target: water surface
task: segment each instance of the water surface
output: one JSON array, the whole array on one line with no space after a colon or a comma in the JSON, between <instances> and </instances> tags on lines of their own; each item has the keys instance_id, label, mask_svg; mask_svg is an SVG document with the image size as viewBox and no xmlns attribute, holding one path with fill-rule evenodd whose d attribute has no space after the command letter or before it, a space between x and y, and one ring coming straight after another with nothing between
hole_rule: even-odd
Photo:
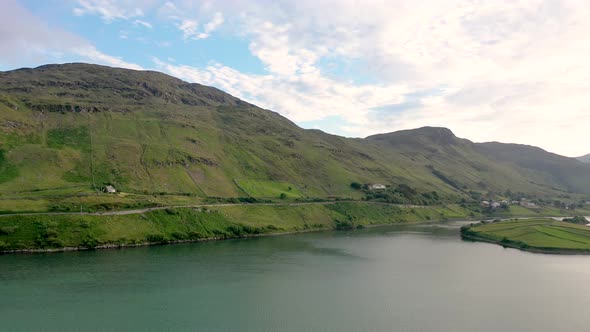
<instances>
[{"instance_id":1,"label":"water surface","mask_svg":"<svg viewBox=\"0 0 590 332\"><path fill-rule=\"evenodd\" d=\"M491 244L461 241L457 225L443 227L421 226L387 227L347 232L326 232L180 245L69 253L0 256L0 318L3 330L85 331L118 330L280 331L585 331L590 327L587 312L590 307L590 257L532 254Z\"/></svg>"}]
</instances>

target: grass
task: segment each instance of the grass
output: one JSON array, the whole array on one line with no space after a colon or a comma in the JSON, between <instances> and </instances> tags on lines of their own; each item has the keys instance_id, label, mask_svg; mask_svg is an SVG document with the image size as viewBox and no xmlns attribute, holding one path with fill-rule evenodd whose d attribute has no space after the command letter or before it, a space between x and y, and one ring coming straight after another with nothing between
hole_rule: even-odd
<instances>
[{"instance_id":1,"label":"grass","mask_svg":"<svg viewBox=\"0 0 590 332\"><path fill-rule=\"evenodd\" d=\"M111 182L121 191L138 194L189 194L204 197L236 197L245 195L274 198L284 194L289 198L306 197L350 197L359 199L361 193L350 188L350 182L368 183L407 184L422 192L435 190L448 199L467 198L467 191L502 192L508 190L558 198L572 183L553 183L562 176L530 171L513 164L496 162L480 152L475 145L458 139L448 132L448 145L436 143L437 130L431 128L384 136L386 140L344 138L312 130L303 130L279 115L242 102L218 90L186 83L159 73L124 70L83 64L74 64L0 73L0 125L0 140L0 195L20 198L27 190L32 196L38 190L63 191L63 198L70 197L66 189L75 186L92 189ZM579 172L575 185L585 183L587 177ZM582 200L574 191L567 200ZM455 187L445 182L443 178L452 179Z\"/></svg>"},{"instance_id":2,"label":"grass","mask_svg":"<svg viewBox=\"0 0 590 332\"><path fill-rule=\"evenodd\" d=\"M150 242L165 243L177 241L237 237L288 232L296 232L323 229L338 229L359 228L364 226L424 221L425 216L429 216L433 219L440 217L442 213L448 214L457 213L452 207L441 209L429 208L415 209L358 202L294 206L272 205L219 206L204 208L178 208L153 211L142 214L124 215L42 215L8 216L0 217L0 251L13 250L47 249L69 247L82 247L89 248L108 245L131 245Z\"/></svg>"},{"instance_id":3,"label":"grass","mask_svg":"<svg viewBox=\"0 0 590 332\"><path fill-rule=\"evenodd\" d=\"M17 168L6 159L4 151L0 150L0 183L8 182L9 181L14 179L18 177L18 172Z\"/></svg>"},{"instance_id":4,"label":"grass","mask_svg":"<svg viewBox=\"0 0 590 332\"><path fill-rule=\"evenodd\" d=\"M587 199L577 188L588 188L590 166L571 165L571 160L553 160L551 172L530 170L507 161L499 163L471 143L457 138L451 133L429 128L384 136L385 140L344 138L314 130L303 130L278 114L250 105L216 89L187 83L159 73L125 70L85 64L69 64L0 73L0 213L34 211L99 211L161 205L181 205L198 204L213 197L230 198L249 196L277 201L282 194L288 203L297 199L362 198L363 193L350 187L351 182L366 183L407 184L421 192L437 190L447 203L467 199L469 190L488 193L510 191L570 201ZM364 226L378 223L465 218L471 213L457 206L418 208L411 210L357 203L352 205L342 204L319 207L262 208L252 206L219 210L220 217L237 227L243 219L247 226L261 228L272 225L283 230L301 230L316 224L333 227L337 221L344 225ZM64 223L88 223L98 244L122 238L143 242L151 235L172 239L171 232L182 233L182 229L157 231L138 217L109 218L104 227L93 226L101 218L88 216L81 219L66 216L53 219L58 230L78 235L61 242L74 245L87 234ZM561 211L545 210L539 212L514 210L511 215L559 215ZM106 184L113 184L121 194L108 195L97 192ZM565 166L567 178L575 177L575 181L561 181L559 166ZM177 218L155 214L144 217L168 220ZM135 233L122 230L112 233L107 227L143 231ZM190 216L220 221L211 214ZM49 217L38 217L30 222L46 223ZM34 238L46 236L38 232Z\"/></svg>"},{"instance_id":5,"label":"grass","mask_svg":"<svg viewBox=\"0 0 590 332\"><path fill-rule=\"evenodd\" d=\"M286 197L293 198L297 198L305 196L296 186L291 183L282 181L257 180L245 179L241 180L236 180L240 188L245 191L246 194L253 197L268 198L279 198L283 193Z\"/></svg>"},{"instance_id":6,"label":"grass","mask_svg":"<svg viewBox=\"0 0 590 332\"><path fill-rule=\"evenodd\" d=\"M518 220L514 220L481 224L463 228L462 231L463 236L467 238L488 240L502 245L509 246L531 251L554 252L590 252L590 227L584 225L580 225L559 221L552 219L540 219Z\"/></svg>"}]
</instances>

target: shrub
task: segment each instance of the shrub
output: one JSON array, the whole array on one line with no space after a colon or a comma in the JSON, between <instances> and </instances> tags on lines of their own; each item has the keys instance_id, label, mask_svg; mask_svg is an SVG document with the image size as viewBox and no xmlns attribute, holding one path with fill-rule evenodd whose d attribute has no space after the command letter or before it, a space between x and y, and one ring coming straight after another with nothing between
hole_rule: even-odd
<instances>
[{"instance_id":1,"label":"shrub","mask_svg":"<svg viewBox=\"0 0 590 332\"><path fill-rule=\"evenodd\" d=\"M18 228L18 226L3 226L5 227L0 227L0 235L9 235L14 233Z\"/></svg>"},{"instance_id":2,"label":"shrub","mask_svg":"<svg viewBox=\"0 0 590 332\"><path fill-rule=\"evenodd\" d=\"M356 190L360 190L362 187L362 185L360 183L356 182L352 182L350 185L350 187Z\"/></svg>"},{"instance_id":3,"label":"shrub","mask_svg":"<svg viewBox=\"0 0 590 332\"><path fill-rule=\"evenodd\" d=\"M94 248L98 245L98 241L90 235L88 235L83 241L82 239L81 246L90 249Z\"/></svg>"},{"instance_id":4,"label":"shrub","mask_svg":"<svg viewBox=\"0 0 590 332\"><path fill-rule=\"evenodd\" d=\"M338 230L349 230L354 228L354 226L353 222L349 221L347 221L335 220L336 228Z\"/></svg>"},{"instance_id":5,"label":"shrub","mask_svg":"<svg viewBox=\"0 0 590 332\"><path fill-rule=\"evenodd\" d=\"M176 240L183 240L187 239L187 234L186 234L179 232L173 232L171 235L172 238Z\"/></svg>"},{"instance_id":6,"label":"shrub","mask_svg":"<svg viewBox=\"0 0 590 332\"><path fill-rule=\"evenodd\" d=\"M146 236L146 240L151 243L165 243L166 241L165 237L161 234L150 234Z\"/></svg>"}]
</instances>

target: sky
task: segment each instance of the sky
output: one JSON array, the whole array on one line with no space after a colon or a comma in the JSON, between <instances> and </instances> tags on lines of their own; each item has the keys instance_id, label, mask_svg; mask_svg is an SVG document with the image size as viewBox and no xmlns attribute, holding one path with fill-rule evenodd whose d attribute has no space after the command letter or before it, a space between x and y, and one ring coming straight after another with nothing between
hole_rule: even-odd
<instances>
[{"instance_id":1,"label":"sky","mask_svg":"<svg viewBox=\"0 0 590 332\"><path fill-rule=\"evenodd\" d=\"M590 153L590 0L382 0L261 0L171 1L149 0L0 0L0 71L50 63L85 62L135 69L158 70L187 81L214 86L261 107L276 111L305 128L314 128L349 137L363 137L373 134L429 126L448 127L457 135L477 142L496 141L536 145L549 151L572 157Z\"/></svg>"}]
</instances>

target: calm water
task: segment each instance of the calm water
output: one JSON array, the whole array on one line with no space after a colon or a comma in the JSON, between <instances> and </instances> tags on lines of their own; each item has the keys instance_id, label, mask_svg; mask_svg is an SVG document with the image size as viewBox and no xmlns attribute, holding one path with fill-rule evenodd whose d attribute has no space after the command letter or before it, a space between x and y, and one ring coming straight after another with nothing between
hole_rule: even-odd
<instances>
[{"instance_id":1,"label":"calm water","mask_svg":"<svg viewBox=\"0 0 590 332\"><path fill-rule=\"evenodd\" d=\"M368 229L354 232L331 232L181 245L74 253L0 256L0 318L2 331L21 330L77 331L114 330L282 331L588 331L590 327L590 257L531 254L489 244L460 241L457 227L412 226Z\"/></svg>"}]
</instances>

